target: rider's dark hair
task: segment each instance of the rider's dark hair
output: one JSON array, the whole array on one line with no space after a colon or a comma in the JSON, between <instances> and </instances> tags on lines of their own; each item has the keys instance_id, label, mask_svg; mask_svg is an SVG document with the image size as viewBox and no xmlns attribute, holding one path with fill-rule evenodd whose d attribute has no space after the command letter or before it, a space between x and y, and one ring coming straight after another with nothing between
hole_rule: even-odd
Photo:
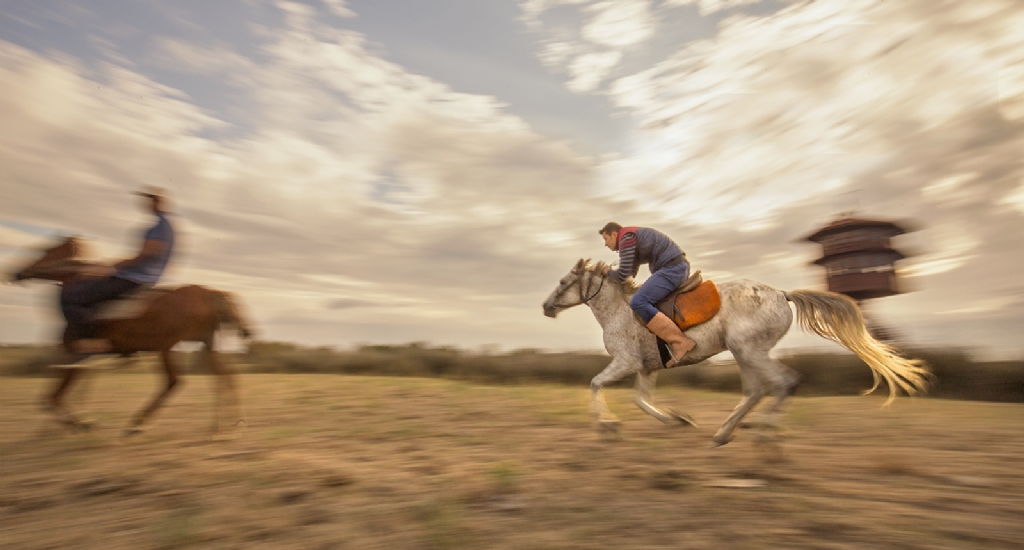
<instances>
[{"instance_id":1,"label":"rider's dark hair","mask_svg":"<svg viewBox=\"0 0 1024 550\"><path fill-rule=\"evenodd\" d=\"M604 235L619 231L623 228L621 225L615 222L608 222L600 231L599 229L599 234Z\"/></svg>"}]
</instances>

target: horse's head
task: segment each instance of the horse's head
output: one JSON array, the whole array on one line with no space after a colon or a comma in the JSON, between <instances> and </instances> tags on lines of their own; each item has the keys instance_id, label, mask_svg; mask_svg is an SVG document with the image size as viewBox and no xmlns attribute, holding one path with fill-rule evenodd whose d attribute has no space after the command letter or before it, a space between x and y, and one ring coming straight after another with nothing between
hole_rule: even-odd
<instances>
[{"instance_id":1,"label":"horse's head","mask_svg":"<svg viewBox=\"0 0 1024 550\"><path fill-rule=\"evenodd\" d=\"M558 286L548 297L543 304L544 315L553 318L561 311L587 302L589 298L594 298L583 293L588 291L593 292L591 283L603 277L597 270L597 266L591 265L589 260L580 259L570 271L560 279Z\"/></svg>"},{"instance_id":2,"label":"horse's head","mask_svg":"<svg viewBox=\"0 0 1024 550\"><path fill-rule=\"evenodd\" d=\"M64 239L52 247L43 249L39 258L13 275L13 281L19 281L33 279L42 279L62 281L68 277L70 271L66 268L69 260L73 260L84 254L85 245L79 238L72 236Z\"/></svg>"}]
</instances>

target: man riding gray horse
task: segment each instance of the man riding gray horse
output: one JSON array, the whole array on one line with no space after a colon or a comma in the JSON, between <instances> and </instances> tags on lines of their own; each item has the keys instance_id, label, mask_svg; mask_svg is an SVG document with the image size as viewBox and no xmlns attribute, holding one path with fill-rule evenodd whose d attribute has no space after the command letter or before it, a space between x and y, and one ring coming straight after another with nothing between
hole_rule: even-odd
<instances>
[{"instance_id":1,"label":"man riding gray horse","mask_svg":"<svg viewBox=\"0 0 1024 550\"><path fill-rule=\"evenodd\" d=\"M620 283L635 276L641 264L649 264L651 275L640 287L630 300L630 307L640 318L649 331L668 344L672 357L665 365L666 369L674 367L682 357L697 344L686 336L674 322L657 308L656 304L678 288L690 275L690 266L679 246L664 234L654 229L643 227L624 227L614 222L609 222L599 232L608 248L619 253L619 265L616 271L607 266L603 267L603 274L613 281Z\"/></svg>"}]
</instances>

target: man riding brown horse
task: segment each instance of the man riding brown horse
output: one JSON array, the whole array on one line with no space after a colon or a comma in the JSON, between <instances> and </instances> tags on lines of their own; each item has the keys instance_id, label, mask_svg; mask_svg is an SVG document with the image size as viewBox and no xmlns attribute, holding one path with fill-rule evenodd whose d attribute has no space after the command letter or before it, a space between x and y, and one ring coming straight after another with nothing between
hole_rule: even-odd
<instances>
[{"instance_id":1,"label":"man riding brown horse","mask_svg":"<svg viewBox=\"0 0 1024 550\"><path fill-rule=\"evenodd\" d=\"M144 233L141 250L135 257L118 262L112 265L89 265L80 271L81 278L70 281L63 285L60 300L62 311L67 321L66 340L70 351L77 353L76 361L91 354L109 352L112 346L108 340L94 337L93 317L99 304L118 298L144 285L155 285L165 269L174 249L175 236L173 227L167 217L165 192L161 189L153 187L137 193L145 198L145 208L153 213L156 219L154 224Z\"/></svg>"},{"instance_id":2,"label":"man riding brown horse","mask_svg":"<svg viewBox=\"0 0 1024 550\"><path fill-rule=\"evenodd\" d=\"M161 406L180 382L170 350L181 341L203 343L208 365L217 378L217 395L213 428L216 432L220 406L225 395L234 413L240 415L237 396L230 369L223 365L214 350L216 333L225 326L235 326L244 338L249 338L252 332L231 294L199 285L155 289L146 295L137 311L97 317L94 308L100 302L118 297L133 289L156 282L165 268L173 250L174 232L166 217L164 193L156 188L140 193L158 220L145 234L141 252L133 258L110 265L93 264L82 259L83 242L73 236L43 251L40 258L13 275L15 281L46 280L57 282L62 286L61 304L69 323L63 339L64 347L73 357L72 363L64 366L64 375L46 401L46 408L56 412L62 421L73 426L84 426L84 422L64 406L63 397L82 371L80 359L94 354L113 353L129 356L138 352L159 352L167 383L149 403L133 417L124 433L130 435L139 432L143 425Z\"/></svg>"}]
</instances>

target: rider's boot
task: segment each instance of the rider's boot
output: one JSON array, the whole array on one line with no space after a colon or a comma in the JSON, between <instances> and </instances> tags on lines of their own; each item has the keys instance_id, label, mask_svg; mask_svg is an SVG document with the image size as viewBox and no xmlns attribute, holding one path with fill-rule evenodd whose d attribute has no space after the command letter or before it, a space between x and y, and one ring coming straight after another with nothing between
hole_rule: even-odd
<instances>
[{"instance_id":1,"label":"rider's boot","mask_svg":"<svg viewBox=\"0 0 1024 550\"><path fill-rule=\"evenodd\" d=\"M677 365L684 355L695 347L696 343L691 339L687 337L671 319L663 313L660 312L646 325L649 330L668 344L673 358L665 364L665 368L671 368Z\"/></svg>"}]
</instances>

